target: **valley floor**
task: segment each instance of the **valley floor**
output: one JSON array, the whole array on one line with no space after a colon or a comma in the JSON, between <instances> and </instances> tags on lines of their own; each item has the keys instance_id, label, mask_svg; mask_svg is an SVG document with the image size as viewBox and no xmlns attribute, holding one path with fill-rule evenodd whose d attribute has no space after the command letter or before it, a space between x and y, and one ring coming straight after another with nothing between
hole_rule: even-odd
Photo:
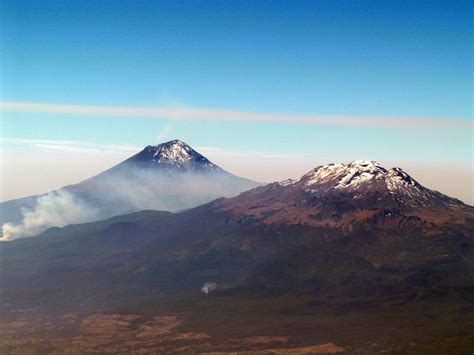
<instances>
[{"instance_id":1,"label":"valley floor","mask_svg":"<svg viewBox=\"0 0 474 355\"><path fill-rule=\"evenodd\" d=\"M53 317L49 316L35 317L17 315L14 319L3 320L0 325L0 353L5 354L124 353L263 353L373 353L378 352L401 353L441 353L470 354L474 348L474 309L467 303L450 299L413 300L409 296L383 300L366 299L334 299L304 295L287 295L259 296L220 294L214 294L141 301L130 306L89 314L69 314Z\"/></svg>"}]
</instances>

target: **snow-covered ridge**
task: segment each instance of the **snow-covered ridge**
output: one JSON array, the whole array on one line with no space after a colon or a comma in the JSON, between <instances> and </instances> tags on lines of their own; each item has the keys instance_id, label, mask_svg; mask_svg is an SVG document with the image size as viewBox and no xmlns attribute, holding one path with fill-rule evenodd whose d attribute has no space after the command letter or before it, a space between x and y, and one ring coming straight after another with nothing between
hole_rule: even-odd
<instances>
[{"instance_id":1,"label":"snow-covered ridge","mask_svg":"<svg viewBox=\"0 0 474 355\"><path fill-rule=\"evenodd\" d=\"M288 179L279 183L280 187L290 193L302 194L302 201L324 201L319 198L331 198L336 195L363 204L373 205L379 202L388 206L402 206L410 208L415 208L439 205L459 205L463 203L435 191L431 190L421 185L400 168L395 167L388 170L375 161L361 160L356 160L346 164L342 163L322 165L315 168L297 180Z\"/></svg>"},{"instance_id":2,"label":"snow-covered ridge","mask_svg":"<svg viewBox=\"0 0 474 355\"><path fill-rule=\"evenodd\" d=\"M279 182L277 183L281 186L287 186L295 184L298 181L290 178Z\"/></svg>"},{"instance_id":3,"label":"snow-covered ridge","mask_svg":"<svg viewBox=\"0 0 474 355\"><path fill-rule=\"evenodd\" d=\"M353 184L357 184L361 182L368 181L388 171L375 161L360 160L356 160L348 164L338 163L340 164L331 164L319 166L314 169L303 176L298 180L306 186L310 186L314 184L319 184L328 182L338 180L338 187L344 187Z\"/></svg>"},{"instance_id":4,"label":"snow-covered ridge","mask_svg":"<svg viewBox=\"0 0 474 355\"><path fill-rule=\"evenodd\" d=\"M339 181L336 187L339 188L343 188L354 187L358 185L378 179L383 178L388 171L375 161L369 161L357 160L350 163L347 167L345 174Z\"/></svg>"},{"instance_id":5,"label":"snow-covered ridge","mask_svg":"<svg viewBox=\"0 0 474 355\"><path fill-rule=\"evenodd\" d=\"M400 168L393 168L388 170L383 167L376 161L362 160L356 160L346 164L341 163L335 164L330 164L319 166L309 172L296 181L286 180L279 183L282 186L298 186L309 192L322 192L334 189L339 190L382 189L393 193L398 192L413 194L424 193L425 189Z\"/></svg>"}]
</instances>

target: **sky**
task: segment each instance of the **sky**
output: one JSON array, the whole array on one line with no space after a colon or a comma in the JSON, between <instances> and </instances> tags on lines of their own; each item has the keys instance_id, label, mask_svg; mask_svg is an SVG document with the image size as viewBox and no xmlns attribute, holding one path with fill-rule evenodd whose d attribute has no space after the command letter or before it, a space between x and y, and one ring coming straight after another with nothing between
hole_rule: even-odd
<instances>
[{"instance_id":1,"label":"sky","mask_svg":"<svg viewBox=\"0 0 474 355\"><path fill-rule=\"evenodd\" d=\"M177 138L186 142L230 172L260 181L272 181L298 177L315 166L331 162L347 162L357 159L376 160L386 167L400 166L424 185L474 204L473 184L473 6L471 1L81 1L4 1L0 3L0 132L1 164L0 201L42 192L80 181L117 163L146 146Z\"/></svg>"}]
</instances>

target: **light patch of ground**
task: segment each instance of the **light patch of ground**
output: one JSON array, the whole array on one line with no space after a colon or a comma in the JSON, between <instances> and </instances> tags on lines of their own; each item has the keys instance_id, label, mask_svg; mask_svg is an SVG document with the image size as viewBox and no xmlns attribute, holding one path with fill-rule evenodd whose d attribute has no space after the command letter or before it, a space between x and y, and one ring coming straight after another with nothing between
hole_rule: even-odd
<instances>
[{"instance_id":1,"label":"light patch of ground","mask_svg":"<svg viewBox=\"0 0 474 355\"><path fill-rule=\"evenodd\" d=\"M253 336L255 337L251 337L239 339L233 339L229 340L229 342L233 342L241 344L250 345L256 345L273 343L286 342L288 341L288 337L276 336Z\"/></svg>"},{"instance_id":2,"label":"light patch of ground","mask_svg":"<svg viewBox=\"0 0 474 355\"><path fill-rule=\"evenodd\" d=\"M52 323L44 322L35 326L25 321L17 321L4 324L1 328L0 354L44 354L57 355L61 354L106 353L122 354L189 353L226 354L246 354L271 353L275 354L308 353L335 353L345 350L332 343L296 348L282 348L290 339L285 336L254 336L250 337L217 341L205 333L180 332L178 328L182 321L176 316L156 316L151 319L146 319L142 316L138 315L104 314L94 314L77 321L76 332L72 331L73 328L65 328L63 324L54 328ZM16 336L20 330L24 336Z\"/></svg>"},{"instance_id":3,"label":"light patch of ground","mask_svg":"<svg viewBox=\"0 0 474 355\"><path fill-rule=\"evenodd\" d=\"M336 353L340 353L345 351L345 349L332 343L328 343L324 344L310 346L296 348L282 349L266 349L262 351L258 351L258 353L284 354L321 354ZM252 353L257 353L256 351Z\"/></svg>"},{"instance_id":4,"label":"light patch of ground","mask_svg":"<svg viewBox=\"0 0 474 355\"><path fill-rule=\"evenodd\" d=\"M294 348L272 348L262 349L254 351L246 351L224 352L206 352L205 355L242 355L265 354L321 354L340 353L345 351L345 349L332 343L328 343L324 344L302 347ZM260 338L267 338L265 337L257 337Z\"/></svg>"}]
</instances>

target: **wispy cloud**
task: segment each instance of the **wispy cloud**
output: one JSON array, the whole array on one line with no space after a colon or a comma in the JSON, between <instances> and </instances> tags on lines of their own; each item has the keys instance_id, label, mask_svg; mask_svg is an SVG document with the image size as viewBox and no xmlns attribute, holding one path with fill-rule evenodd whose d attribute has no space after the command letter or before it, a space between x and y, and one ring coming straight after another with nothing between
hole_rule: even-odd
<instances>
[{"instance_id":1,"label":"wispy cloud","mask_svg":"<svg viewBox=\"0 0 474 355\"><path fill-rule=\"evenodd\" d=\"M168 138L173 129L173 123L172 121L168 121L165 125L158 133L156 141L159 142L160 142Z\"/></svg>"},{"instance_id":2,"label":"wispy cloud","mask_svg":"<svg viewBox=\"0 0 474 355\"><path fill-rule=\"evenodd\" d=\"M221 156L226 157L239 157L262 158L281 158L285 159L302 158L306 158L311 155L306 154L302 153L286 153L280 154L263 151L249 150L245 150L225 149L210 147L196 147L196 150L205 155Z\"/></svg>"},{"instance_id":3,"label":"wispy cloud","mask_svg":"<svg viewBox=\"0 0 474 355\"><path fill-rule=\"evenodd\" d=\"M114 106L80 105L21 102L0 102L0 110L5 111L28 112L41 112L61 114L96 116L156 118L174 120L204 120L227 121L256 121L279 122L298 122L315 124L349 126L386 127L417 128L450 127L468 127L472 125L472 120L451 118L442 119L411 117L330 116L322 115L270 113L219 109L201 108L186 106L158 107Z\"/></svg>"},{"instance_id":4,"label":"wispy cloud","mask_svg":"<svg viewBox=\"0 0 474 355\"><path fill-rule=\"evenodd\" d=\"M137 152L144 147L120 144L99 144L91 142L64 140L27 139L15 138L7 138L5 137L0 139L2 145L6 143L16 146L20 145L23 146L32 147L44 151L69 152L94 153L97 152L123 152L132 154Z\"/></svg>"}]
</instances>

